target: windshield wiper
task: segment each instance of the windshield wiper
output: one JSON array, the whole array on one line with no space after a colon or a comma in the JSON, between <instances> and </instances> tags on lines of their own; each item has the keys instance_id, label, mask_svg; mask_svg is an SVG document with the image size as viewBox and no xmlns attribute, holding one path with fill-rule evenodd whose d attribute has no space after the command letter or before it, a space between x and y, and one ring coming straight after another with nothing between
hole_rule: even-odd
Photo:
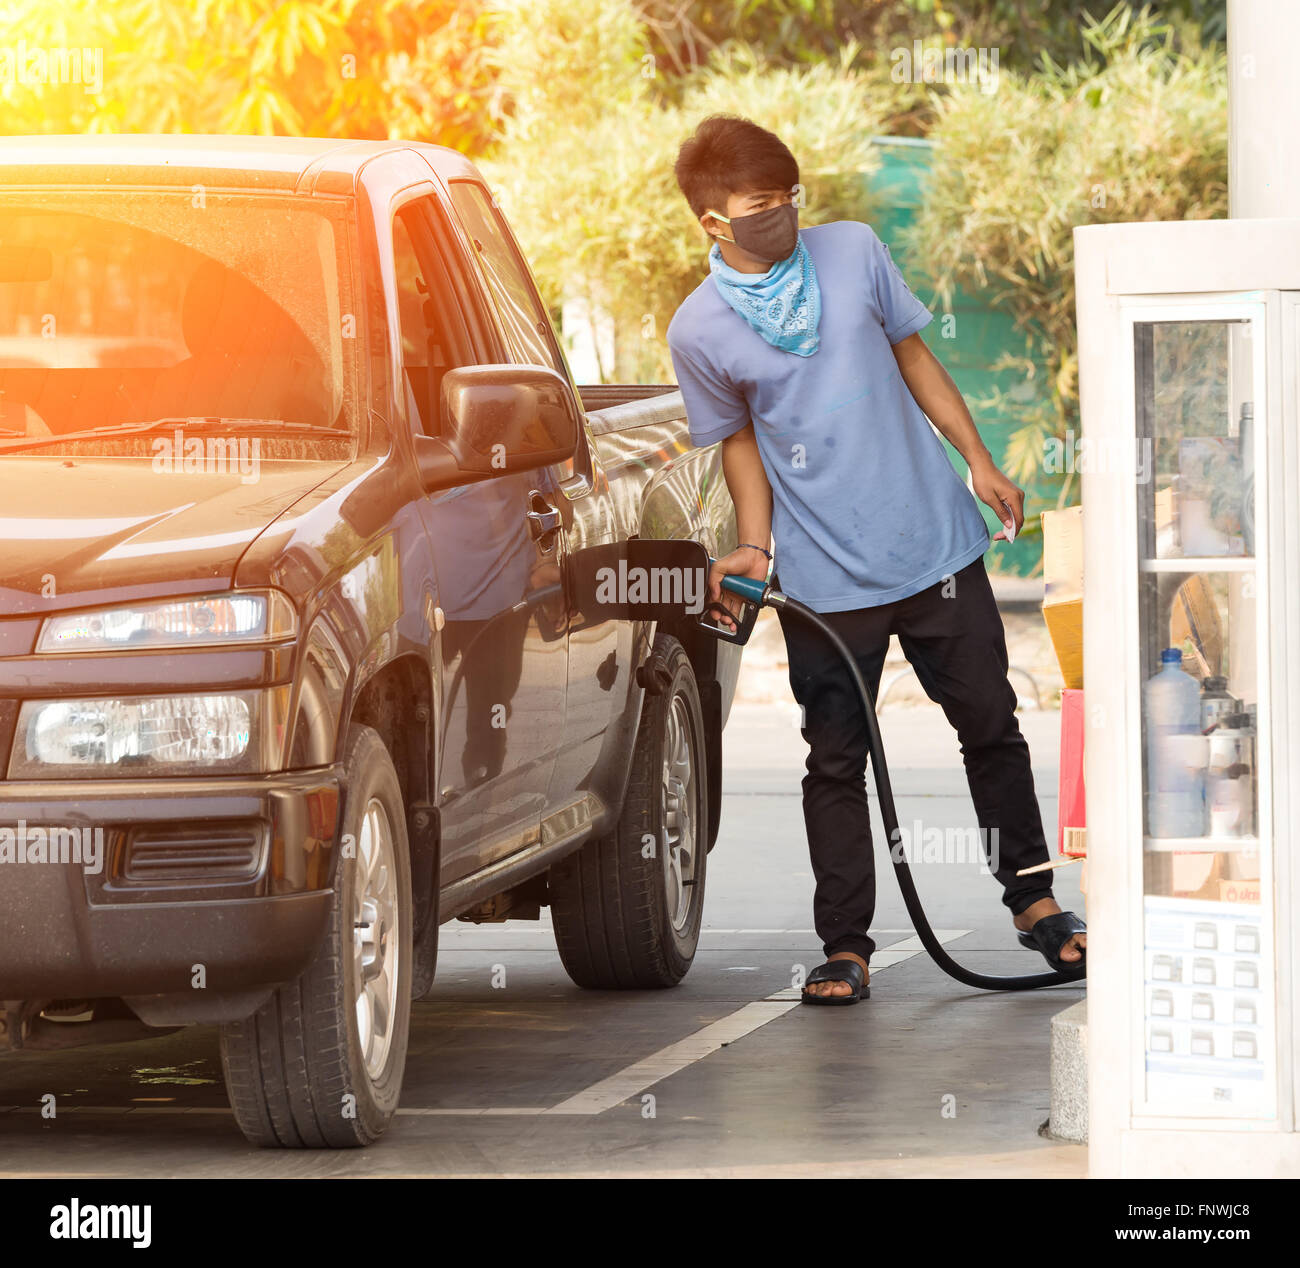
<instances>
[{"instance_id":1,"label":"windshield wiper","mask_svg":"<svg viewBox=\"0 0 1300 1268\"><path fill-rule=\"evenodd\" d=\"M274 435L315 436L348 439L351 434L346 430L312 424L272 419L227 418L212 416L182 417L178 416L109 426L47 436L32 437L17 433L8 433L22 438L12 442L0 442L0 454L32 448L51 447L70 441L94 440L117 436L124 437L146 434L171 427L191 434L206 432L262 432Z\"/></svg>"}]
</instances>

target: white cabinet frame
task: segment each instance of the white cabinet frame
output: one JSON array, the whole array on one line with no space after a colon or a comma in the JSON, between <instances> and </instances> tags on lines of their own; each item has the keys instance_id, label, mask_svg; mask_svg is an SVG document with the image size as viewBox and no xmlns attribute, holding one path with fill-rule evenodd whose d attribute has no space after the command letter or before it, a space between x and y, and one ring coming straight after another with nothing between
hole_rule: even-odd
<instances>
[{"instance_id":1,"label":"white cabinet frame","mask_svg":"<svg viewBox=\"0 0 1300 1268\"><path fill-rule=\"evenodd\" d=\"M1111 448L1136 434L1135 322L1248 320L1252 323L1255 429L1259 820L1262 889L1272 908L1263 914L1263 949L1274 971L1276 1095L1271 1115L1251 1119L1209 1113L1151 1114L1145 1102L1143 1007L1143 834L1137 495L1133 470L1103 463L1081 473L1085 528L1084 677L1087 720L1085 760L1088 811L1090 1166L1093 1176L1300 1175L1300 1137L1296 1136L1298 944L1289 927L1300 915L1300 828L1295 827L1300 809L1300 440L1297 429L1300 304L1300 287L1300 219L1091 226L1075 230L1082 440ZM1250 565L1219 560L1206 565L1224 572Z\"/></svg>"}]
</instances>

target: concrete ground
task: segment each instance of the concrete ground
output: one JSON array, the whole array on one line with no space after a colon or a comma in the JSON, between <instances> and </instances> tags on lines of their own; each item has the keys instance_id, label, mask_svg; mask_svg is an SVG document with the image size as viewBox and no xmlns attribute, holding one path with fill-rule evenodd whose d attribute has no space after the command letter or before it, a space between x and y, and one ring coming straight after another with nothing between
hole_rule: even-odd
<instances>
[{"instance_id":1,"label":"concrete ground","mask_svg":"<svg viewBox=\"0 0 1300 1268\"><path fill-rule=\"evenodd\" d=\"M1046 1140L1037 1131L1048 1115L1050 1017L1083 995L1076 986L1013 995L976 992L949 980L918 949L891 874L881 876L871 1000L844 1009L801 1006L792 987L796 974L821 960L809 913L812 886L798 793L804 753L794 710L780 687L780 658L767 634L752 659L726 737L722 835L709 861L704 934L695 966L678 989L658 992L584 992L571 985L554 950L548 921L444 926L436 1002L416 1006L401 1112L388 1137L372 1149L339 1153L258 1151L245 1145L226 1107L214 1029L195 1028L153 1041L53 1054L16 1054L0 1060L0 1175L173 1176L589 1175L1010 1176L1084 1177L1087 1150ZM974 823L955 740L936 707L886 708L882 724L903 826L942 834ZM946 857L913 866L931 921L956 957L977 970L1006 974L1045 970L1042 960L1017 947L995 883L972 857ZM1055 840L1057 713L1049 709L1023 712L1050 842ZM1056 873L1061 905L1083 913L1077 865ZM58 1117L43 1119L37 1106L53 1092Z\"/></svg>"}]
</instances>

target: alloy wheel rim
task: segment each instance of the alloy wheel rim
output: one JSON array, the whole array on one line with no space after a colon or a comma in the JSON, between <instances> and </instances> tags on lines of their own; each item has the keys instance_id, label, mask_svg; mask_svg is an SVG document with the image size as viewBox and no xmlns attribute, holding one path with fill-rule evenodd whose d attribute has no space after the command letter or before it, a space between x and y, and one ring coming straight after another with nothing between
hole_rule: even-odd
<instances>
[{"instance_id":1,"label":"alloy wheel rim","mask_svg":"<svg viewBox=\"0 0 1300 1268\"><path fill-rule=\"evenodd\" d=\"M399 943L397 936L397 873L392 828L386 810L377 798L371 798L365 807L359 832L355 883L353 889L353 948L356 986L355 1009L358 1038L366 1072L373 1082L381 1076L388 1059L397 1013Z\"/></svg>"},{"instance_id":2,"label":"alloy wheel rim","mask_svg":"<svg viewBox=\"0 0 1300 1268\"><path fill-rule=\"evenodd\" d=\"M690 917L697 856L697 775L692 741L693 731L685 698L679 694L673 697L668 713L663 752L663 801L665 890L670 923L675 933L684 933Z\"/></svg>"}]
</instances>

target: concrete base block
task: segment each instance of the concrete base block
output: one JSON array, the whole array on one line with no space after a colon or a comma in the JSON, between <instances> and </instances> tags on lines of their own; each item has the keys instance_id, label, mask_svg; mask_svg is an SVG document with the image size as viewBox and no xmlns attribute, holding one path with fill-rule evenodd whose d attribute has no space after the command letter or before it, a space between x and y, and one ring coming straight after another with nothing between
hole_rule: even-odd
<instances>
[{"instance_id":1,"label":"concrete base block","mask_svg":"<svg viewBox=\"0 0 1300 1268\"><path fill-rule=\"evenodd\" d=\"M1051 1021L1050 1102L1049 1134L1057 1139L1081 1143L1088 1141L1087 1010L1087 1002L1085 998L1055 1015Z\"/></svg>"}]
</instances>

